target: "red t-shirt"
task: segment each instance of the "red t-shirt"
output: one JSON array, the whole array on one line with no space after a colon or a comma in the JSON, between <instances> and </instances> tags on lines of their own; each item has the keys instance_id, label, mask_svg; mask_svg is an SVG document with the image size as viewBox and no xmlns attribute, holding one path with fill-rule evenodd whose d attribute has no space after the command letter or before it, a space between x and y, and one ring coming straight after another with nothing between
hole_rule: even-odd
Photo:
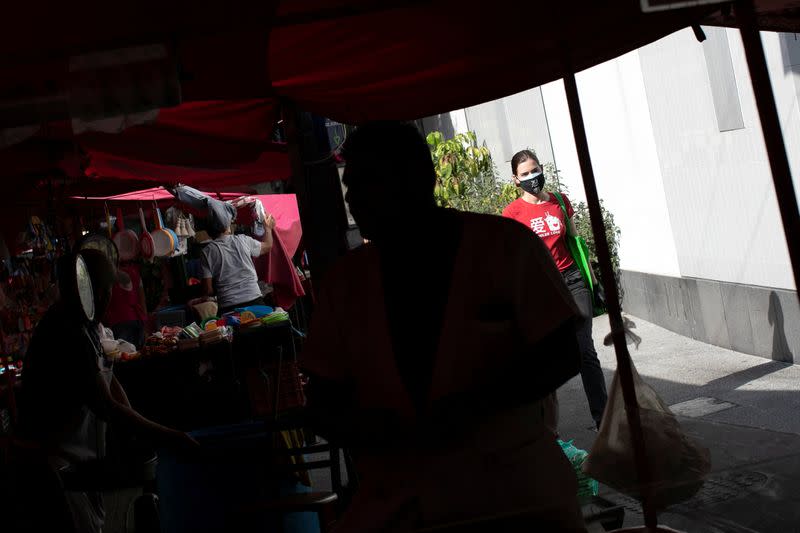
<instances>
[{"instance_id":1,"label":"red t-shirt","mask_svg":"<svg viewBox=\"0 0 800 533\"><path fill-rule=\"evenodd\" d=\"M516 220L528 227L540 237L549 250L559 271L563 271L573 265L574 261L566 245L565 237L567 228L565 218L558 201L552 193L548 201L537 204L530 203L521 198L517 199L506 207L503 212L503 216ZM574 213L572 206L566 195L561 194L568 216L572 217Z\"/></svg>"},{"instance_id":2,"label":"red t-shirt","mask_svg":"<svg viewBox=\"0 0 800 533\"><path fill-rule=\"evenodd\" d=\"M144 322L147 318L147 313L142 307L139 298L139 288L141 284L141 278L137 268L132 266L123 266L119 268L131 277L131 287L122 287L119 283L115 283L110 304L103 321L104 325L109 326L113 326L120 323L139 320Z\"/></svg>"}]
</instances>

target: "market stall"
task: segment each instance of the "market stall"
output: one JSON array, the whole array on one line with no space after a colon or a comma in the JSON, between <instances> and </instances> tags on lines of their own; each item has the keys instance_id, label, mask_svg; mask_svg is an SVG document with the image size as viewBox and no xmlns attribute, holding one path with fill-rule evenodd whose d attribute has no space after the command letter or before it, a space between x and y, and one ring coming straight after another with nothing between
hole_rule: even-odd
<instances>
[{"instance_id":1,"label":"market stall","mask_svg":"<svg viewBox=\"0 0 800 533\"><path fill-rule=\"evenodd\" d=\"M81 200L109 207L108 225L117 229L110 234L121 252L126 249L125 238L131 239L133 254L121 257L120 268L134 279L141 279L147 314L143 342L132 344L109 340L104 347L109 357L116 361L116 374L125 387L134 406L151 418L171 426L189 429L207 426L219 421L236 422L249 413L248 390L245 372L260 355L277 351L293 355L285 360L288 366L295 359L294 336L288 311L306 294L294 260L302 234L294 195L247 196L237 193L209 195L238 206L235 231L251 234L258 231L266 212L274 216L273 247L267 255L254 259L262 293L270 305L235 310L223 315L213 299L205 298L200 287L202 250L210 241L204 226L207 214L180 203L164 188L156 188L107 197L88 197ZM262 345L244 344L236 338L261 328L280 331L279 335L268 335ZM153 239L153 251L146 253L146 239ZM163 237L171 244L162 249L157 240ZM110 316L108 326L116 330Z\"/></svg>"},{"instance_id":2,"label":"market stall","mask_svg":"<svg viewBox=\"0 0 800 533\"><path fill-rule=\"evenodd\" d=\"M302 237L295 195L268 195L250 196L237 192L209 193L216 199L238 204L237 231L251 234L267 212L275 218L271 253L255 260L260 286L270 306L244 313L238 310L224 316L216 310L215 303L203 297L200 284L202 250L210 240L203 228L206 214L181 205L168 190L160 187L107 196L71 197L72 216L62 217L54 227L33 216L9 248L0 279L0 339L11 370L21 377L27 345L41 316L57 298L55 265L58 258L71 250L85 247L101 249L136 286L115 288L115 294L130 294L127 301L141 314L103 317L108 334L103 346L109 359L116 363L118 377L125 383L134 404L156 420L189 429L207 425L213 420L237 421L249 412L245 375L233 373L234 366L244 372L249 354L233 349L239 331L269 328L282 332L260 350L296 354L290 313L297 299L305 296L303 273L294 260ZM131 318L143 321L143 335L138 340L118 331L116 322ZM140 302L135 294L140 282L145 301ZM10 412L4 400L6 423ZM217 412L204 418L197 413ZM247 351L259 349L251 343Z\"/></svg>"},{"instance_id":3,"label":"market stall","mask_svg":"<svg viewBox=\"0 0 800 533\"><path fill-rule=\"evenodd\" d=\"M796 242L800 219L757 30L779 28L790 32L797 29L796 2L755 2L739 2L733 19L729 5L675 9L659 14L643 13L638 2L584 3L574 9L555 3L542 6L533 15L547 22L536 33L507 31L508 16L518 7L505 2L480 11L480 17L461 3L445 2L380 5L368 2L335 2L333 8L314 1L282 4L275 14L274 3L262 7L255 23L240 15L217 23L221 32L199 39L218 14L201 9L187 18L182 10L171 9L160 17L147 17L128 6L119 28L102 24L108 9L96 4L90 20L101 32L74 32L78 10L68 8L50 18L65 24L45 24L35 32L21 26L2 35L8 54L27 53L27 60L10 62L4 80L28 80L37 95L58 91L72 73L64 66L70 55L109 47L108 42L133 44L144 35L183 45L181 63L192 71L185 81L187 100L207 97L243 98L272 91L322 115L355 122L371 118L411 118L473 104L565 76L577 143L609 301L617 302L609 258L574 79L575 72L687 26L708 23L741 26L771 160L796 277L800 278L800 248ZM274 153L263 152L246 165L203 161L198 170L185 161L162 161L158 155L107 153L97 145L88 165L79 166L81 176L103 177L116 175L148 181L169 181L170 165L182 165L180 175L193 176L198 182L236 185L274 163ZM611 303L612 339L616 347L647 524L655 528L657 520L646 489L649 475L624 328L618 303ZM315 220L316 205L306 190L301 131L295 128L293 164L305 220ZM468 38L457 39L452 46L432 47L417 35L436 35L445 28L486 37L479 42ZM47 120L63 119L70 106L52 105ZM14 131L14 139L31 139L39 134L38 127ZM42 156L33 142L34 160L63 163L63 157ZM4 125L12 130L31 123L13 116ZM485 74L489 70L502 71L504 84ZM173 351L172 342L159 343L156 351ZM227 44L226 53L212 53L221 42ZM215 331L230 326L218 316ZM320 258L326 254L320 239L315 242ZM43 70L51 73L53 79L41 80ZM288 158L278 157L286 172ZM597 27L613 27L614 31L597 31ZM319 35L326 36L325 46L319 45ZM275 27L265 40L265 27ZM20 335L27 328L23 317ZM239 39L219 38L237 34ZM532 68L518 68L530 61Z\"/></svg>"}]
</instances>

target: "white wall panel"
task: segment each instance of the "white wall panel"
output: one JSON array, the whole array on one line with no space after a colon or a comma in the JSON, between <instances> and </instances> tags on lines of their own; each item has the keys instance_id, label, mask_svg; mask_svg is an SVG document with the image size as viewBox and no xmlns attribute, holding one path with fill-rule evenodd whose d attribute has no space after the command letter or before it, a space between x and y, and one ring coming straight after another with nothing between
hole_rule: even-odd
<instances>
[{"instance_id":1,"label":"white wall panel","mask_svg":"<svg viewBox=\"0 0 800 533\"><path fill-rule=\"evenodd\" d=\"M677 251L681 274L685 276L772 287L793 288L786 247L781 230L766 154L738 33L728 29L732 61L738 83L744 129L719 132L703 49L688 28L641 49L639 54L668 207ZM775 40L767 48L767 55L781 63L779 43ZM778 97L779 107L794 106L784 98L795 99L792 91L781 90Z\"/></svg>"}]
</instances>

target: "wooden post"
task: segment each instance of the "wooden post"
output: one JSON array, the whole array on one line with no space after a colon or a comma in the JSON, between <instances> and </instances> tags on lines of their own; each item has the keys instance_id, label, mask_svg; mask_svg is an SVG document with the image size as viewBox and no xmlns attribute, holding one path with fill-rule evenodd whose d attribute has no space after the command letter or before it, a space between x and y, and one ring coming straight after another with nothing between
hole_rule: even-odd
<instances>
[{"instance_id":1,"label":"wooden post","mask_svg":"<svg viewBox=\"0 0 800 533\"><path fill-rule=\"evenodd\" d=\"M768 156L794 277L796 289L800 298L800 214L783 137L760 34L756 22L755 12L751 0L738 0L735 11L741 34Z\"/></svg>"},{"instance_id":2,"label":"wooden post","mask_svg":"<svg viewBox=\"0 0 800 533\"><path fill-rule=\"evenodd\" d=\"M649 486L652 476L647 460L646 449L633 379L631 358L627 346L618 292L614 275L599 198L596 186L575 77L570 66L564 80L573 131L583 180L603 285L607 299L607 307L611 331L618 366L617 370L622 388L627 418L632 439L634 458L640 485L645 522L646 526L652 528L657 527L657 516L652 501L652 494Z\"/></svg>"}]
</instances>

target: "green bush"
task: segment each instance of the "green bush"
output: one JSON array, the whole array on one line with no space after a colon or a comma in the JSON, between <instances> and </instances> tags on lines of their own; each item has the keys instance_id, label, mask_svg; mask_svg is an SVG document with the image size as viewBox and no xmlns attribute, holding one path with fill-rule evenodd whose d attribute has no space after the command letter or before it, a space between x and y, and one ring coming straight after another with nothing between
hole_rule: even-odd
<instances>
[{"instance_id":1,"label":"green bush","mask_svg":"<svg viewBox=\"0 0 800 533\"><path fill-rule=\"evenodd\" d=\"M517 189L512 183L500 184L496 178L496 171L489 149L485 146L479 146L474 132L458 134L453 139L445 140L440 132L432 132L427 137L436 171L437 179L435 190L436 201L439 206L466 211L500 215L505 206L518 196Z\"/></svg>"}]
</instances>

